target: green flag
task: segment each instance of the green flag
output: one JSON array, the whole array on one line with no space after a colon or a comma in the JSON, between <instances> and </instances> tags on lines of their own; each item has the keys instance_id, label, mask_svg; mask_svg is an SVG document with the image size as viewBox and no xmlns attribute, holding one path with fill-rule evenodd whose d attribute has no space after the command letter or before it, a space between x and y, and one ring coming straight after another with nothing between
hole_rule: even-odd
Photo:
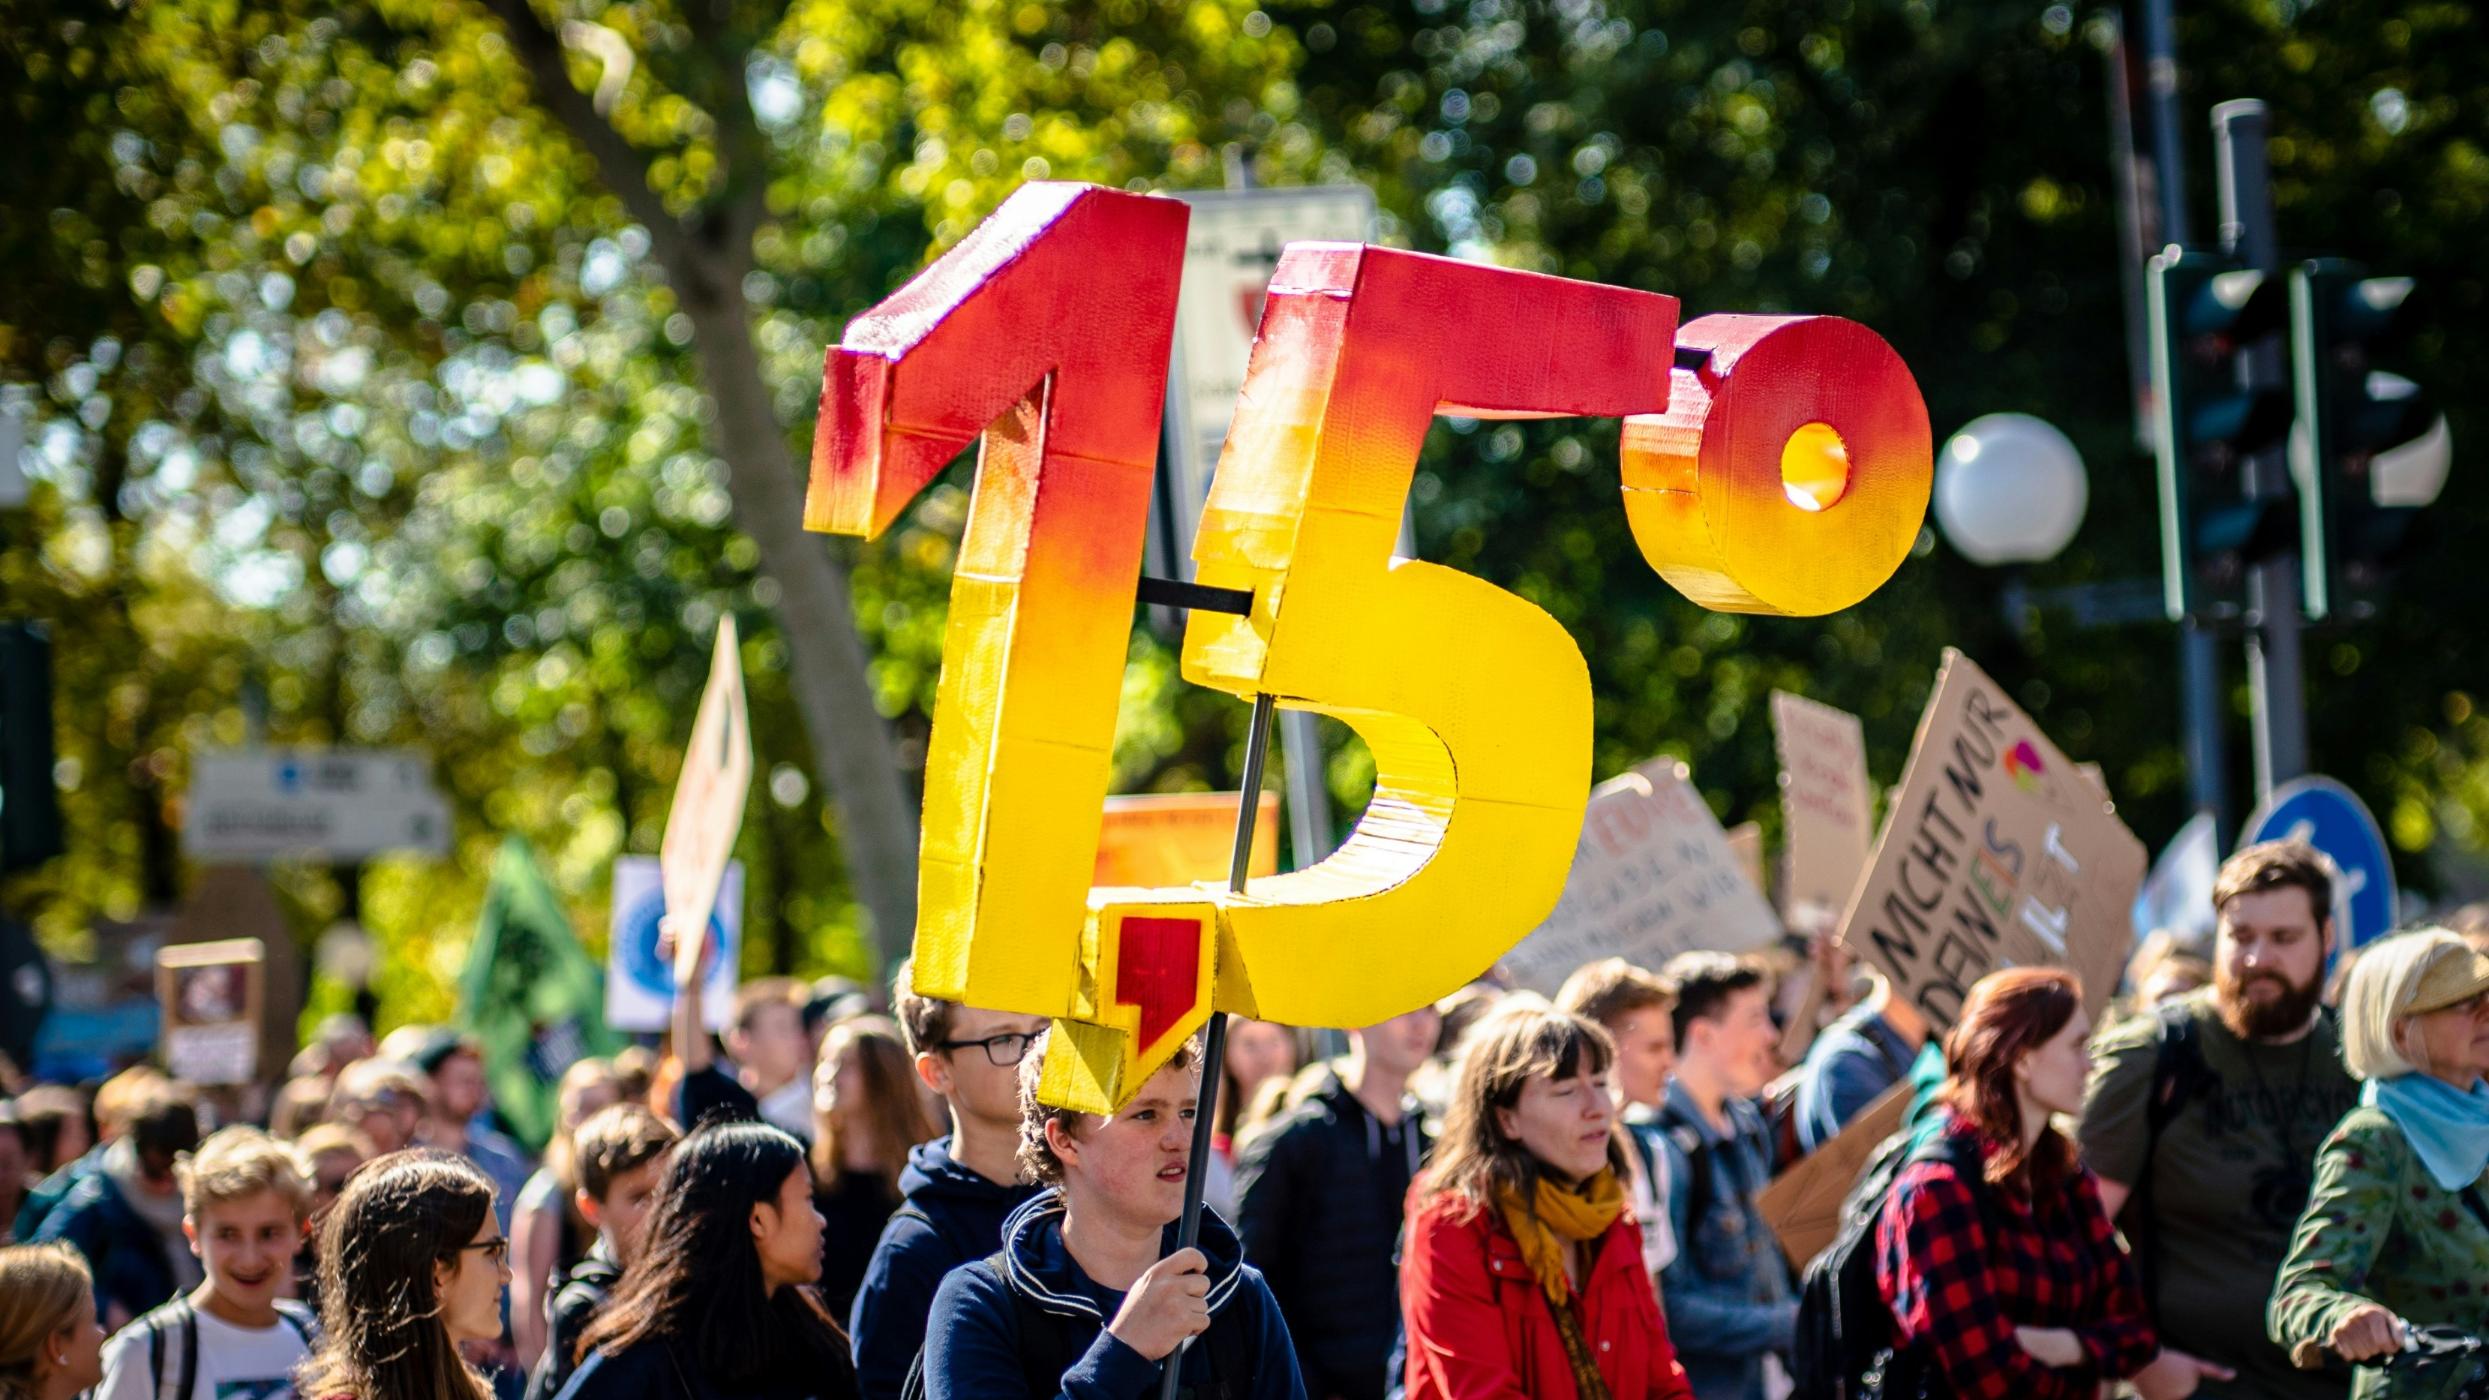
<instances>
[{"instance_id":1,"label":"green flag","mask_svg":"<svg viewBox=\"0 0 2489 1400\"><path fill-rule=\"evenodd\" d=\"M557 892L542 873L526 840L512 835L498 854L462 978L459 1022L482 1043L489 1084L500 1113L514 1135L532 1150L541 1150L555 1128L557 1087L562 1074L580 1058L613 1053L619 1043L603 1022L604 974L576 940Z\"/></svg>"}]
</instances>

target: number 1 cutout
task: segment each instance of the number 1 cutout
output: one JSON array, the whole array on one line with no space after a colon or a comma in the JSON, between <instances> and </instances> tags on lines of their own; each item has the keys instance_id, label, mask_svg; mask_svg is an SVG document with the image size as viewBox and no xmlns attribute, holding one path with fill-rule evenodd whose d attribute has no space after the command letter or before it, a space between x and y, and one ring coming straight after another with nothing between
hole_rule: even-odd
<instances>
[{"instance_id":1,"label":"number 1 cutout","mask_svg":"<svg viewBox=\"0 0 2489 1400\"><path fill-rule=\"evenodd\" d=\"M1181 202L1068 183L1032 183L900 291L850 323L827 357L805 520L808 529L878 536L971 439L983 439L952 591L927 766L914 982L923 993L989 1009L1059 1016L1073 1001L1088 882L1093 870L1153 479L1188 210Z\"/></svg>"}]
</instances>

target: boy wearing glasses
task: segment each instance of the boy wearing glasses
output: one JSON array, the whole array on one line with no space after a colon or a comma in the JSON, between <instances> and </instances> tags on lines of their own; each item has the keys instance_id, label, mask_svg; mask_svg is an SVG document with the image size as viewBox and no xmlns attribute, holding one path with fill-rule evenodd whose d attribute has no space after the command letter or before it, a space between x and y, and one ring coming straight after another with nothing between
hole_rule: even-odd
<instances>
[{"instance_id":1,"label":"boy wearing glasses","mask_svg":"<svg viewBox=\"0 0 2489 1400\"><path fill-rule=\"evenodd\" d=\"M316 1328L305 1305L280 1296L292 1279L292 1266L309 1218L312 1181L295 1152L253 1127L229 1127L206 1138L177 1168L183 1199L183 1230L205 1273L202 1285L141 1317L106 1346L104 1378L93 1394L96 1400L290 1400L292 1372L309 1351Z\"/></svg>"},{"instance_id":2,"label":"boy wearing glasses","mask_svg":"<svg viewBox=\"0 0 2489 1400\"><path fill-rule=\"evenodd\" d=\"M951 1135L913 1148L900 1184L905 1198L881 1234L849 1318L859 1394L863 1400L898 1400L911 1365L925 1340L927 1321L938 1286L951 1268L992 1254L1001 1244L1003 1219L1039 1190L1023 1181L1016 1156L1020 1137L1019 1066L1048 1022L1042 1017L980 1010L917 994L911 984L912 964L902 964L893 984L893 1001L917 1074L949 1107Z\"/></svg>"}]
</instances>

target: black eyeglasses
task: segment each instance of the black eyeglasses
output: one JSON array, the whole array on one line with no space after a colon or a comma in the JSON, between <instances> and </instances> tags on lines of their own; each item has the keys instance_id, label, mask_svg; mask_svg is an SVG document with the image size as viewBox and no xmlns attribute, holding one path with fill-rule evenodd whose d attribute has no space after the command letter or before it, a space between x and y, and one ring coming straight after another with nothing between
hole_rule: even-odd
<instances>
[{"instance_id":1,"label":"black eyeglasses","mask_svg":"<svg viewBox=\"0 0 2489 1400\"><path fill-rule=\"evenodd\" d=\"M1018 1065L1024 1058L1038 1033L1026 1032L1009 1032L975 1040L948 1040L937 1042L936 1048L946 1051L956 1051L974 1048L982 1049L990 1064L996 1067L1010 1067Z\"/></svg>"},{"instance_id":2,"label":"black eyeglasses","mask_svg":"<svg viewBox=\"0 0 2489 1400\"><path fill-rule=\"evenodd\" d=\"M460 1247L459 1252L482 1251L488 1263L497 1266L505 1264L509 1256L510 1244L509 1238L498 1236L490 1239L474 1242Z\"/></svg>"}]
</instances>

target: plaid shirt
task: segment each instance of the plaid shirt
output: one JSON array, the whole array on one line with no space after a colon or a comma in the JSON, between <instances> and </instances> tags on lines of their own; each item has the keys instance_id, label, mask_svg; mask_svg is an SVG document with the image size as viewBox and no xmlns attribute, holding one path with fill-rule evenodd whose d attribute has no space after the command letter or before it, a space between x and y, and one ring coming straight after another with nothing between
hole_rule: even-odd
<instances>
[{"instance_id":1,"label":"plaid shirt","mask_svg":"<svg viewBox=\"0 0 2489 1400\"><path fill-rule=\"evenodd\" d=\"M1877 1226L1878 1287L1896 1321L1898 1340L1926 1344L1946 1390L1986 1400L2094 1400L2104 1379L2128 1378L2155 1358L2159 1345L2129 1258L2104 1210L2092 1172L2079 1166L2065 1186L2028 1203L1999 1188L1987 1191L1988 1212L1948 1162L1911 1163L1898 1178ZM2087 1364L2065 1369L2049 1368L2025 1352L2014 1337L2016 1326L2071 1329L2081 1341ZM1977 1130L1954 1121L1944 1131L1968 1136Z\"/></svg>"}]
</instances>

